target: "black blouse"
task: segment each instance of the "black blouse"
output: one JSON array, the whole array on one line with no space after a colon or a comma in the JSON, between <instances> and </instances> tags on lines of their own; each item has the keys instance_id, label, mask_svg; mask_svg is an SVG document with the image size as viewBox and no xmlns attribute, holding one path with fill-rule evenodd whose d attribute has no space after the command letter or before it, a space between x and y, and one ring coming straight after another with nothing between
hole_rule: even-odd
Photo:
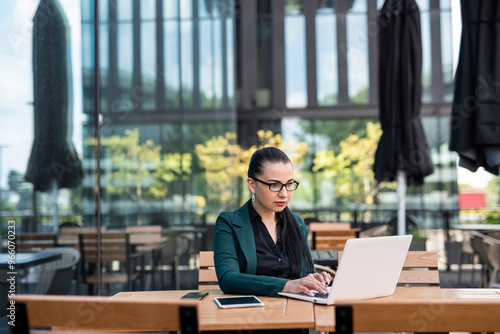
<instances>
[{"instance_id":1,"label":"black blouse","mask_svg":"<svg viewBox=\"0 0 500 334\"><path fill-rule=\"evenodd\" d=\"M280 216L277 226L277 241L275 243L263 222L261 217L254 208L251 202L249 202L249 212L254 234L257 257L256 275L261 275L290 278L291 274L290 265L288 257L284 254L281 239L281 234L283 226L283 221Z\"/></svg>"}]
</instances>

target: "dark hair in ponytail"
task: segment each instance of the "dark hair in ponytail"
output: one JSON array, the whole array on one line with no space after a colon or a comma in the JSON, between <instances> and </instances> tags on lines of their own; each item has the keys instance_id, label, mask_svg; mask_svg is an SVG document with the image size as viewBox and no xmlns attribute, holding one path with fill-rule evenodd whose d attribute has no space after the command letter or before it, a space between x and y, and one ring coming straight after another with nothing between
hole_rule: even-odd
<instances>
[{"instance_id":1,"label":"dark hair in ponytail","mask_svg":"<svg viewBox=\"0 0 500 334\"><path fill-rule=\"evenodd\" d=\"M287 206L280 215L283 220L283 228L281 234L283 250L288 257L291 265L291 278L296 278L300 277L301 266L304 261L309 273L314 271L314 267L308 246L301 230L295 218ZM254 152L251 158L248 170L248 178L258 177L263 174L266 163L284 163L282 164L292 163L288 156L282 151L273 147L265 147Z\"/></svg>"}]
</instances>

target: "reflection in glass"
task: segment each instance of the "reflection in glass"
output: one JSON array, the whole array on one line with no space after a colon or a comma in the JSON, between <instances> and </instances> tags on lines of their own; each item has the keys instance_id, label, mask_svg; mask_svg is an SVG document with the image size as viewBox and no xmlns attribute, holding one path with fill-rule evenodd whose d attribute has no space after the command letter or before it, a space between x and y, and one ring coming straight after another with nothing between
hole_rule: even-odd
<instances>
[{"instance_id":1,"label":"reflection in glass","mask_svg":"<svg viewBox=\"0 0 500 334\"><path fill-rule=\"evenodd\" d=\"M285 10L285 64L286 86L286 105L290 108L298 108L307 106L307 89L306 66L306 53L305 30L305 17L301 14L302 10L302 2L299 0L287 0Z\"/></svg>"},{"instance_id":2,"label":"reflection in glass","mask_svg":"<svg viewBox=\"0 0 500 334\"><path fill-rule=\"evenodd\" d=\"M94 26L90 23L82 23L82 76L84 93L83 96L83 104L84 112L90 112L94 109L93 102L93 95L90 90L92 86L93 79L94 59L93 36Z\"/></svg>"},{"instance_id":3,"label":"reflection in glass","mask_svg":"<svg viewBox=\"0 0 500 334\"><path fill-rule=\"evenodd\" d=\"M193 12L192 1L197 1L195 0L179 0L180 6L180 18L183 19L191 19L193 15Z\"/></svg>"},{"instance_id":4,"label":"reflection in glass","mask_svg":"<svg viewBox=\"0 0 500 334\"><path fill-rule=\"evenodd\" d=\"M154 20L156 16L156 0L141 0L140 3L141 20Z\"/></svg>"},{"instance_id":5,"label":"reflection in glass","mask_svg":"<svg viewBox=\"0 0 500 334\"><path fill-rule=\"evenodd\" d=\"M268 107L271 105L272 97L272 35L271 20L269 17L259 18L257 24L257 55L258 73L257 71L258 81L257 94L256 99L257 107Z\"/></svg>"},{"instance_id":6,"label":"reflection in glass","mask_svg":"<svg viewBox=\"0 0 500 334\"><path fill-rule=\"evenodd\" d=\"M366 1L368 0L354 0L350 6L349 11L351 13L355 12L360 13L366 13L367 9L367 6Z\"/></svg>"},{"instance_id":7,"label":"reflection in glass","mask_svg":"<svg viewBox=\"0 0 500 334\"><path fill-rule=\"evenodd\" d=\"M128 22L119 23L117 25L117 47L118 51L116 56L118 68L118 78L117 82L118 88L118 98L122 101L126 101L131 98L130 104L136 109L140 96L131 96L133 81L133 24ZM101 48L107 47L109 44L109 38L101 39ZM104 28L100 31L104 34Z\"/></svg>"},{"instance_id":8,"label":"reflection in glass","mask_svg":"<svg viewBox=\"0 0 500 334\"><path fill-rule=\"evenodd\" d=\"M99 4L99 8L100 14L99 12L101 22L107 22L109 19L109 0L100 0Z\"/></svg>"},{"instance_id":9,"label":"reflection in glass","mask_svg":"<svg viewBox=\"0 0 500 334\"><path fill-rule=\"evenodd\" d=\"M317 82L317 95L318 105L323 106L330 106L337 104L338 92L337 50L336 27L336 16L334 15L333 8L324 8L319 10L316 16L316 60Z\"/></svg>"},{"instance_id":10,"label":"reflection in glass","mask_svg":"<svg viewBox=\"0 0 500 334\"><path fill-rule=\"evenodd\" d=\"M235 69L235 54L234 35L233 31L234 27L234 22L233 18L229 17L226 20L226 55L227 59L226 64L226 71L227 89L226 87L228 102L227 101L228 107L235 107L235 76L236 78Z\"/></svg>"},{"instance_id":11,"label":"reflection in glass","mask_svg":"<svg viewBox=\"0 0 500 334\"><path fill-rule=\"evenodd\" d=\"M133 17L133 0L119 0L121 5L117 6L117 20L120 21L132 21ZM142 10L142 5L141 7L141 12Z\"/></svg>"},{"instance_id":12,"label":"reflection in glass","mask_svg":"<svg viewBox=\"0 0 500 334\"><path fill-rule=\"evenodd\" d=\"M214 56L212 48L214 44L213 40L215 36L213 34L212 29L213 27L212 22L209 18L208 20L200 20L199 24L200 54L199 52L200 66L200 76L199 80L200 90L200 103L202 108L213 108L214 86Z\"/></svg>"},{"instance_id":13,"label":"reflection in glass","mask_svg":"<svg viewBox=\"0 0 500 334\"><path fill-rule=\"evenodd\" d=\"M101 94L101 107L103 112L108 110L109 101L110 97L109 90L110 86L109 69L109 35L106 23L101 26L105 29L101 29L99 38L101 43L100 52L101 82L101 90L106 93ZM93 37L93 31L92 34Z\"/></svg>"},{"instance_id":14,"label":"reflection in glass","mask_svg":"<svg viewBox=\"0 0 500 334\"><path fill-rule=\"evenodd\" d=\"M213 20L213 43L212 47L213 53L213 85L214 86L213 91L214 92L213 103L214 108L220 108L222 105L223 76L222 66L227 66L221 62L223 59L222 56L223 47L222 42L222 23L220 17L214 16L218 18Z\"/></svg>"},{"instance_id":15,"label":"reflection in glass","mask_svg":"<svg viewBox=\"0 0 500 334\"><path fill-rule=\"evenodd\" d=\"M163 0L163 17L166 19L178 18L179 16L179 10L178 1L180 0Z\"/></svg>"},{"instance_id":16,"label":"reflection in glass","mask_svg":"<svg viewBox=\"0 0 500 334\"><path fill-rule=\"evenodd\" d=\"M349 12L346 19L347 41L347 58L348 80L348 94L352 104L367 104L368 102L369 77L368 62L368 32L367 27L366 12L362 13L356 12Z\"/></svg>"},{"instance_id":17,"label":"reflection in glass","mask_svg":"<svg viewBox=\"0 0 500 334\"><path fill-rule=\"evenodd\" d=\"M421 26L422 48L422 103L428 103L432 102L432 62L431 43L430 20L430 15L428 11L421 11Z\"/></svg>"},{"instance_id":18,"label":"reflection in glass","mask_svg":"<svg viewBox=\"0 0 500 334\"><path fill-rule=\"evenodd\" d=\"M452 25L451 20L451 11L441 12L441 50L442 62L443 82L445 91L444 92L444 102L452 102L453 98L453 91L454 81L453 77L454 73L453 58L452 33L451 29Z\"/></svg>"},{"instance_id":19,"label":"reflection in glass","mask_svg":"<svg viewBox=\"0 0 500 334\"><path fill-rule=\"evenodd\" d=\"M181 71L182 93L182 102L183 108L191 108L193 105L193 79L193 26L192 21L188 20L182 20L180 24L181 34Z\"/></svg>"},{"instance_id":20,"label":"reflection in glass","mask_svg":"<svg viewBox=\"0 0 500 334\"><path fill-rule=\"evenodd\" d=\"M165 63L164 67L165 71L163 74L163 78L165 82L165 87L166 105L167 109L172 108L180 108L180 75L179 42L179 22L175 20L173 21L166 21L164 25L164 53Z\"/></svg>"},{"instance_id":21,"label":"reflection in glass","mask_svg":"<svg viewBox=\"0 0 500 334\"><path fill-rule=\"evenodd\" d=\"M155 106L156 78L156 38L154 38L156 35L156 23L144 21L141 24L141 73L142 77L141 88L142 86L141 92L142 110L153 110Z\"/></svg>"}]
</instances>

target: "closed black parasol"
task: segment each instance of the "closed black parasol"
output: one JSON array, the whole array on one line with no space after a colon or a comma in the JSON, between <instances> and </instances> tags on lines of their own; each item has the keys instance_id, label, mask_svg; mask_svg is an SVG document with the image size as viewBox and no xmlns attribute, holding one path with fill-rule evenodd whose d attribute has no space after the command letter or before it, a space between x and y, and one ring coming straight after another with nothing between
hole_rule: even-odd
<instances>
[{"instance_id":1,"label":"closed black parasol","mask_svg":"<svg viewBox=\"0 0 500 334\"><path fill-rule=\"evenodd\" d=\"M451 121L451 129L450 150L457 151L460 157L459 165L474 172L481 166L491 173L499 175L500 157L500 32L499 28L500 20L500 2L496 0L468 1L461 1L462 33L458 67L455 78L455 87Z\"/></svg>"},{"instance_id":2,"label":"closed black parasol","mask_svg":"<svg viewBox=\"0 0 500 334\"><path fill-rule=\"evenodd\" d=\"M383 132L376 153L374 167L375 178L378 182L398 180L398 195L400 203L398 225L400 234L404 234L404 216L405 208L404 204L406 188L406 184L422 185L425 177L434 171L420 118L421 95L422 91L421 82L422 57L421 40L420 17L418 6L414 0L386 0L379 14L379 26L381 30L379 37L379 81L380 119Z\"/></svg>"},{"instance_id":3,"label":"closed black parasol","mask_svg":"<svg viewBox=\"0 0 500 334\"><path fill-rule=\"evenodd\" d=\"M78 186L81 182L83 176L81 164L71 140L72 132L72 90L69 27L61 6L57 0L41 0L33 20L33 70L34 92L34 139L25 179L34 184L34 190L44 192L50 190L54 191L57 197L57 189L64 187L69 188Z\"/></svg>"}]
</instances>

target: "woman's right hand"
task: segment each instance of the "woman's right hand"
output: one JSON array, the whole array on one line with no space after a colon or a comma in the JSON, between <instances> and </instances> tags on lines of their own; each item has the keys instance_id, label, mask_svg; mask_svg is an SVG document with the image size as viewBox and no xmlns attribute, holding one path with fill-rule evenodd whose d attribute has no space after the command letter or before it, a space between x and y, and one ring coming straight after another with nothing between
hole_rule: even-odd
<instances>
[{"instance_id":1,"label":"woman's right hand","mask_svg":"<svg viewBox=\"0 0 500 334\"><path fill-rule=\"evenodd\" d=\"M300 293L312 296L315 294L310 290L315 290L322 293L326 295L327 293L327 285L323 282L314 277L314 274L308 274L307 276L302 278L293 280L289 280L285 285L282 292L296 293Z\"/></svg>"}]
</instances>

